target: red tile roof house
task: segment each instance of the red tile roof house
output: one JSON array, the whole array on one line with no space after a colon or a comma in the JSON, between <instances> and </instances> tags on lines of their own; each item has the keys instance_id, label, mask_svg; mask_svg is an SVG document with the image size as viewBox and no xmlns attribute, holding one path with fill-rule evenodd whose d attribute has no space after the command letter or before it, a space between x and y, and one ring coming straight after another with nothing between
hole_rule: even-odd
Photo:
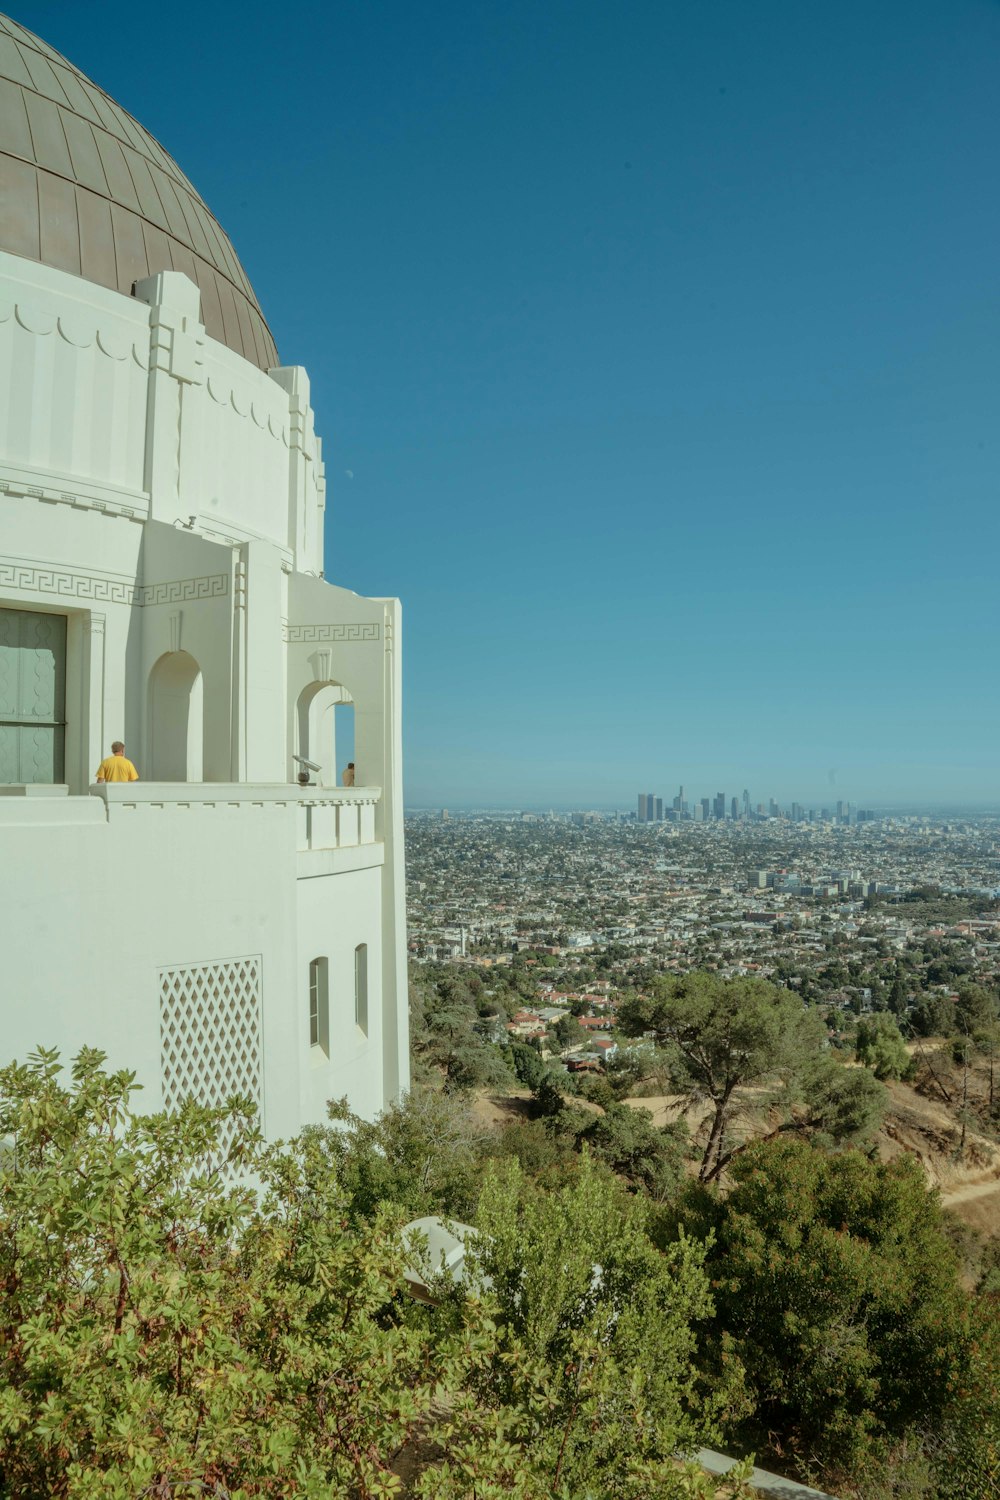
<instances>
[{"instance_id":1,"label":"red tile roof house","mask_svg":"<svg viewBox=\"0 0 1000 1500\"><path fill-rule=\"evenodd\" d=\"M536 1013L523 1009L518 1011L507 1025L508 1032L519 1037L543 1037L546 1032L545 1024Z\"/></svg>"}]
</instances>

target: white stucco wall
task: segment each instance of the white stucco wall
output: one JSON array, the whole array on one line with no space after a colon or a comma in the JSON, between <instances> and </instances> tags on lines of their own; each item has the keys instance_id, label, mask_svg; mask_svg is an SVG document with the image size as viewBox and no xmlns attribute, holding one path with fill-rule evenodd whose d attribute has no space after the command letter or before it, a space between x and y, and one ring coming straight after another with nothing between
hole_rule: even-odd
<instances>
[{"instance_id":1,"label":"white stucco wall","mask_svg":"<svg viewBox=\"0 0 1000 1500\"><path fill-rule=\"evenodd\" d=\"M263 1121L270 1137L325 1117L326 1098L346 1093L354 1109L369 1116L408 1083L400 745L399 612L396 601L366 599L322 579L325 482L305 371L294 367L265 373L204 335L195 285L175 272L149 278L131 299L51 268L0 253L0 376L12 393L0 416L0 607L66 617L65 790L0 788L0 1058L22 1057L39 1042L71 1052L84 1043L104 1047L115 1065L136 1068L150 1104L175 1085L164 1072L164 971L191 973L194 987L217 983L214 968L251 955L259 1000ZM321 691L355 705L357 793L334 791L337 767L327 754L322 787L297 787L301 698ZM332 1026L327 1060L309 1046L308 965L319 954L329 957ZM94 796L90 787L96 765L120 736L139 767L141 783ZM353 954L367 944L370 1000L367 1038L353 1024ZM175 779L159 788L149 782L155 767L176 763L178 744L189 748ZM192 680L190 701L176 685Z\"/></svg>"}]
</instances>

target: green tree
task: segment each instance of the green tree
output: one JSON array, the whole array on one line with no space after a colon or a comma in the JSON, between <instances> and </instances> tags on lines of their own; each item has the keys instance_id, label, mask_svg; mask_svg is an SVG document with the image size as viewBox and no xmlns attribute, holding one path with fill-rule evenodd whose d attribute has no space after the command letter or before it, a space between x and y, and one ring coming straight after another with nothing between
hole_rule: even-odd
<instances>
[{"instance_id":1,"label":"green tree","mask_svg":"<svg viewBox=\"0 0 1000 1500\"><path fill-rule=\"evenodd\" d=\"M674 1194L682 1178L688 1134L682 1125L657 1128L649 1111L615 1102L608 1105L603 1115L596 1117L576 1137L581 1145L586 1144L597 1158L607 1163L614 1172L645 1191L653 1200L662 1200Z\"/></svg>"},{"instance_id":2,"label":"green tree","mask_svg":"<svg viewBox=\"0 0 1000 1500\"><path fill-rule=\"evenodd\" d=\"M506 1413L505 1438L530 1451L532 1469L542 1483L537 1494L567 1500L593 1495L606 1500L642 1500L704 1493L705 1481L676 1468L674 1452L691 1452L715 1433L714 1412L699 1407L692 1366L692 1320L708 1315L711 1304L701 1248L682 1236L661 1253L648 1238L643 1200L628 1198L584 1161L578 1179L555 1193L543 1193L511 1162L488 1173L476 1222L482 1237L475 1257L478 1273L490 1279L483 1298L497 1326L500 1356L481 1365L475 1395L482 1411ZM458 1484L441 1492L449 1500L471 1493Z\"/></svg>"},{"instance_id":3,"label":"green tree","mask_svg":"<svg viewBox=\"0 0 1000 1500\"><path fill-rule=\"evenodd\" d=\"M552 1029L552 1034L561 1048L566 1049L583 1045L587 1040L587 1032L573 1015L566 1015L560 1017L556 1020Z\"/></svg>"},{"instance_id":4,"label":"green tree","mask_svg":"<svg viewBox=\"0 0 1000 1500\"><path fill-rule=\"evenodd\" d=\"M996 1022L998 1013L998 1004L996 996L979 983L963 982L957 987L957 998L953 1007L953 1023L957 1032L963 1035L973 1035L978 1031L984 1030Z\"/></svg>"},{"instance_id":5,"label":"green tree","mask_svg":"<svg viewBox=\"0 0 1000 1500\"><path fill-rule=\"evenodd\" d=\"M954 1024L954 1004L947 996L936 994L925 994L910 1014L910 1024L915 1034L920 1037L947 1036L951 1034Z\"/></svg>"},{"instance_id":6,"label":"green tree","mask_svg":"<svg viewBox=\"0 0 1000 1500\"><path fill-rule=\"evenodd\" d=\"M359 1236L349 1230L342 1196L312 1142L282 1152L262 1146L239 1103L214 1112L189 1103L174 1115L132 1115L133 1074L103 1072L103 1054L85 1049L74 1062L69 1088L62 1087L54 1053L0 1071L0 1132L12 1145L0 1162L0 1362L0 1491L20 1500L131 1500L138 1496L312 1497L389 1495L393 1455L421 1423L431 1421L435 1398L460 1389L465 1331L447 1343L392 1313L405 1263L400 1245L382 1215ZM214 1160L254 1174L261 1191L226 1186Z\"/></svg>"},{"instance_id":7,"label":"green tree","mask_svg":"<svg viewBox=\"0 0 1000 1500\"><path fill-rule=\"evenodd\" d=\"M408 1260L394 1227L406 1209L395 1202L356 1225L339 1176L347 1158L333 1148L334 1130L313 1130L286 1148L264 1146L243 1103L212 1111L190 1103L171 1116L132 1113L133 1074L104 1072L102 1054L84 1049L65 1088L52 1052L0 1072L0 1285L0 1494L21 1500L203 1500L207 1494L234 1500L387 1500L402 1493L396 1462L404 1449L420 1458L412 1492L424 1500L575 1500L595 1473L608 1500L714 1496L707 1477L671 1467L671 1448L692 1446L711 1423L690 1415L692 1319L709 1308L699 1250L686 1244L661 1256L642 1232L642 1215L584 1170L579 1189L552 1196L521 1184L516 1168L486 1196L484 1254L498 1285L486 1302L455 1293L438 1309L422 1307L400 1293ZM229 1169L249 1175L256 1188L226 1185ZM663 1345L643 1353L640 1343L647 1327ZM413 1126L396 1118L387 1139Z\"/></svg>"},{"instance_id":8,"label":"green tree","mask_svg":"<svg viewBox=\"0 0 1000 1500\"><path fill-rule=\"evenodd\" d=\"M669 1059L675 1085L689 1094L701 1093L711 1101L713 1114L700 1168L702 1181L718 1174L726 1149L726 1131L735 1106L737 1089L774 1081L801 1067L820 1047L822 1024L816 1013L805 1011L799 996L758 979L724 980L701 971L678 978L656 979L648 996L633 995L624 1001L619 1014L619 1026L628 1036L653 1031Z\"/></svg>"},{"instance_id":9,"label":"green tree","mask_svg":"<svg viewBox=\"0 0 1000 1500\"><path fill-rule=\"evenodd\" d=\"M855 1059L874 1072L876 1079L903 1078L912 1074L912 1064L899 1028L894 1018L888 1012L881 1012L859 1019L855 1044Z\"/></svg>"},{"instance_id":10,"label":"green tree","mask_svg":"<svg viewBox=\"0 0 1000 1500\"><path fill-rule=\"evenodd\" d=\"M706 1265L716 1294L716 1313L706 1326L706 1347L720 1360L727 1338L745 1368L757 1411L730 1431L734 1440L795 1454L803 1475L819 1470L828 1483L866 1477L872 1484L878 1467L905 1447L929 1446L947 1431L953 1400L974 1355L967 1300L937 1197L927 1189L919 1166L909 1157L882 1165L853 1150L834 1157L793 1139L751 1145L729 1168L734 1187L723 1201L701 1186L690 1188L678 1221L699 1239L715 1236ZM977 1396L982 1424L996 1434L996 1388ZM963 1432L972 1431L971 1410L965 1410Z\"/></svg>"},{"instance_id":11,"label":"green tree","mask_svg":"<svg viewBox=\"0 0 1000 1500\"><path fill-rule=\"evenodd\" d=\"M871 1072L847 1067L828 1054L823 1054L802 1072L801 1088L806 1110L805 1123L816 1144L838 1147L863 1144L869 1140L882 1124L889 1101L886 1088Z\"/></svg>"},{"instance_id":12,"label":"green tree","mask_svg":"<svg viewBox=\"0 0 1000 1500\"><path fill-rule=\"evenodd\" d=\"M419 1083L443 1078L447 1092L463 1092L478 1087L507 1088L512 1081L504 1050L483 1035L482 1016L490 1014L505 1018L508 1005L515 1010L521 1002L504 990L488 997L479 976L444 964L424 969L413 967L409 991L411 1050L414 1078Z\"/></svg>"},{"instance_id":13,"label":"green tree","mask_svg":"<svg viewBox=\"0 0 1000 1500\"><path fill-rule=\"evenodd\" d=\"M546 1066L538 1049L514 1040L509 1047L514 1073L519 1082L530 1089L536 1088L546 1070Z\"/></svg>"},{"instance_id":14,"label":"green tree","mask_svg":"<svg viewBox=\"0 0 1000 1500\"><path fill-rule=\"evenodd\" d=\"M308 1127L304 1134L315 1153L327 1163L327 1172L336 1179L348 1203L352 1221L371 1220L388 1204L403 1220L439 1212L462 1219L471 1215L477 1202L481 1161L488 1139L462 1096L454 1096L420 1086L390 1105L372 1122L350 1112L346 1099L329 1102L328 1113L338 1128Z\"/></svg>"},{"instance_id":15,"label":"green tree","mask_svg":"<svg viewBox=\"0 0 1000 1500\"><path fill-rule=\"evenodd\" d=\"M1000 1306L997 1296L981 1296L972 1302L967 1315L967 1332L960 1371L942 1415L942 1420L929 1445L934 1465L934 1500L969 1500L969 1496L988 1497L1000 1495L1000 1403L997 1396L1000 1382Z\"/></svg>"}]
</instances>

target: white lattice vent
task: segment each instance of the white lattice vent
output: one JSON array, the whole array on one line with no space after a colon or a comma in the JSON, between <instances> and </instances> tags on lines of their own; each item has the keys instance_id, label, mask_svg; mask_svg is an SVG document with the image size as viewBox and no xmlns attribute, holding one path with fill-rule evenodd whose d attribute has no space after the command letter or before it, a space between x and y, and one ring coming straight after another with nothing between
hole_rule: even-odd
<instances>
[{"instance_id":1,"label":"white lattice vent","mask_svg":"<svg viewBox=\"0 0 1000 1500\"><path fill-rule=\"evenodd\" d=\"M189 1096L208 1106L220 1106L234 1095L249 1096L260 1111L262 1098L261 996L261 955L255 955L217 962L160 969L161 1080L164 1109L175 1109Z\"/></svg>"}]
</instances>

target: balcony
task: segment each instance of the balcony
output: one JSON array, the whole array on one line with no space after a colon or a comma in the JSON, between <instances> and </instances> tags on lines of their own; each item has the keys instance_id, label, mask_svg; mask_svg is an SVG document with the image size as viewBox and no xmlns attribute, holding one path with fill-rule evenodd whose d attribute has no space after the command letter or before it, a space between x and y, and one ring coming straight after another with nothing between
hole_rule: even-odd
<instances>
[{"instance_id":1,"label":"balcony","mask_svg":"<svg viewBox=\"0 0 1000 1500\"><path fill-rule=\"evenodd\" d=\"M220 809L248 812L284 810L294 818L298 877L302 878L381 864L385 855L376 831L376 809L381 797L381 788L304 786L290 784L151 782L97 784L89 788L90 796L103 802L108 821L119 816L192 814L198 815Z\"/></svg>"},{"instance_id":2,"label":"balcony","mask_svg":"<svg viewBox=\"0 0 1000 1500\"><path fill-rule=\"evenodd\" d=\"M220 812L244 816L262 814L289 818L294 828L297 876L302 879L377 866L385 861L377 814L382 788L303 786L287 783L138 782L91 785L86 796L69 796L65 785L0 787L0 828L55 826L106 826L127 819L200 818Z\"/></svg>"}]
</instances>

